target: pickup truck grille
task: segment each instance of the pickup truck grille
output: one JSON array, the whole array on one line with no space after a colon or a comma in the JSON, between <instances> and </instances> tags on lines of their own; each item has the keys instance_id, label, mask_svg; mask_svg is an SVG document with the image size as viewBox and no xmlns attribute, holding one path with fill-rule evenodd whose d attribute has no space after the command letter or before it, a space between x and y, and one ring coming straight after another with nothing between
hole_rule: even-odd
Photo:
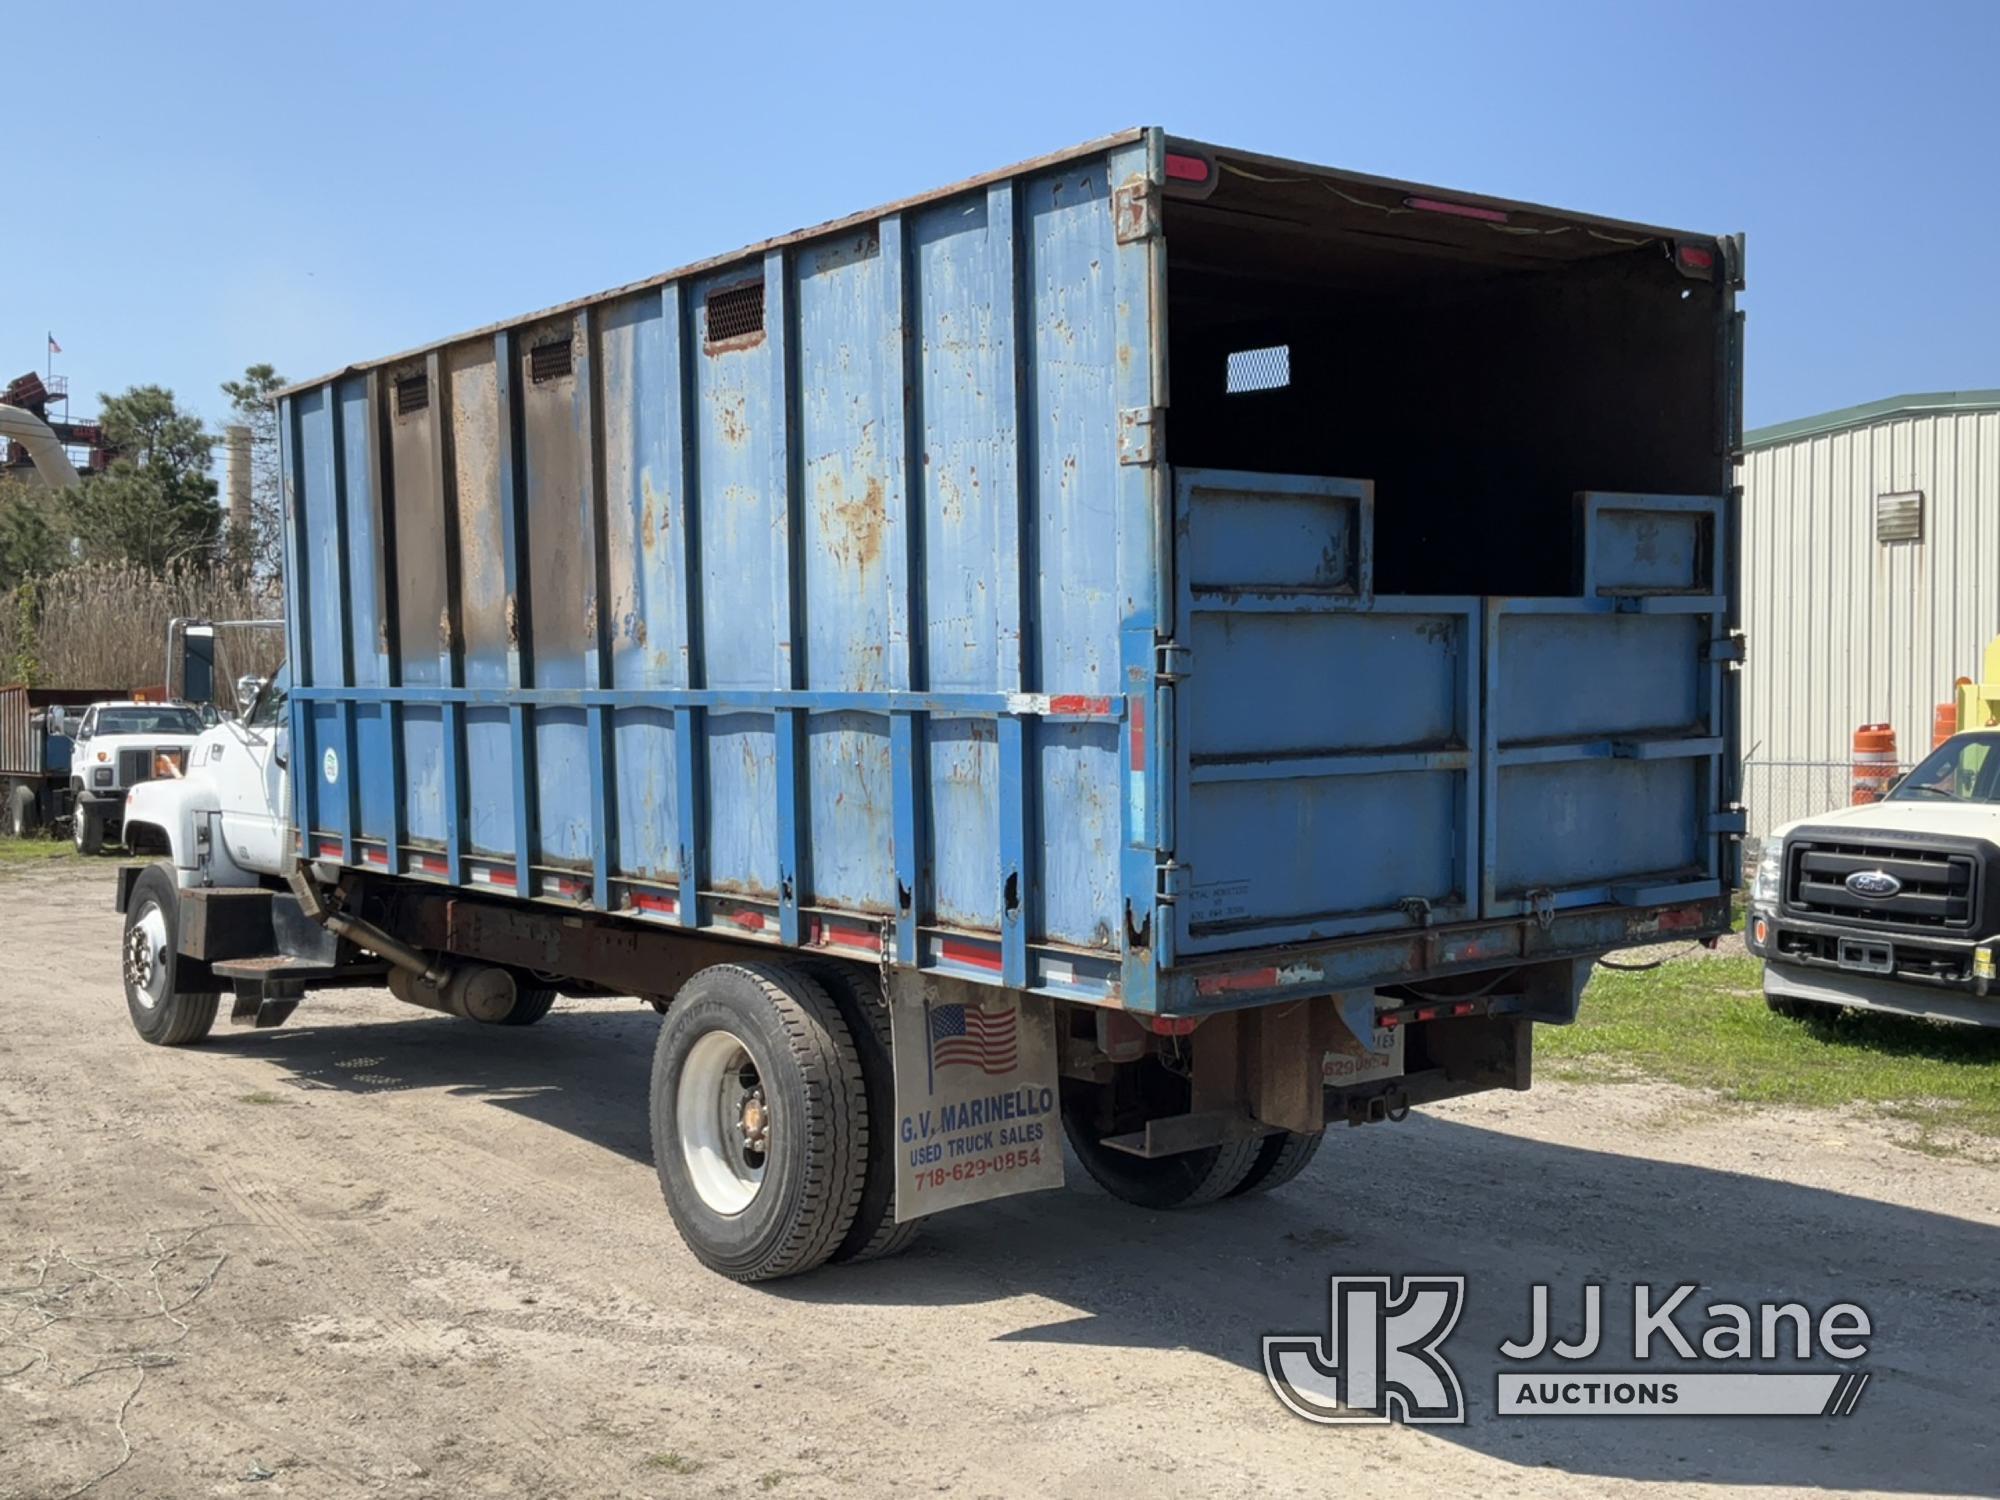
<instances>
[{"instance_id":1,"label":"pickup truck grille","mask_svg":"<svg viewBox=\"0 0 2000 1500\"><path fill-rule=\"evenodd\" d=\"M1871 927L1939 930L1970 929L1978 905L1979 863L1974 854L1913 844L1838 840L1819 836L1789 841L1785 856L1784 905L1794 915ZM1847 888L1846 877L1861 871L1882 871L1903 883L1899 893L1883 898L1866 897Z\"/></svg>"},{"instance_id":2,"label":"pickup truck grille","mask_svg":"<svg viewBox=\"0 0 2000 1500\"><path fill-rule=\"evenodd\" d=\"M185 754L184 748L177 746L156 746L152 747L123 747L118 751L117 766L117 786L128 788L153 778L153 768L157 755L164 753Z\"/></svg>"}]
</instances>

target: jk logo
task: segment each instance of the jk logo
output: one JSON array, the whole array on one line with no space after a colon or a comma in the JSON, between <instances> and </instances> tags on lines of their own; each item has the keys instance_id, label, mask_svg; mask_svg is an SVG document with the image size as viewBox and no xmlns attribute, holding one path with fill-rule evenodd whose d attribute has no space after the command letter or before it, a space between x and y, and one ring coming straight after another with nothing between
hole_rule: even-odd
<instances>
[{"instance_id":1,"label":"jk logo","mask_svg":"<svg viewBox=\"0 0 2000 1500\"><path fill-rule=\"evenodd\" d=\"M1331 1280L1329 1332L1323 1340L1310 1336L1267 1336L1262 1343L1267 1377L1282 1403L1295 1414L1318 1423L1462 1424L1466 1420L1462 1393L1455 1371L1439 1351L1463 1311L1465 1277L1409 1276L1393 1297L1390 1277L1336 1277Z\"/></svg>"}]
</instances>

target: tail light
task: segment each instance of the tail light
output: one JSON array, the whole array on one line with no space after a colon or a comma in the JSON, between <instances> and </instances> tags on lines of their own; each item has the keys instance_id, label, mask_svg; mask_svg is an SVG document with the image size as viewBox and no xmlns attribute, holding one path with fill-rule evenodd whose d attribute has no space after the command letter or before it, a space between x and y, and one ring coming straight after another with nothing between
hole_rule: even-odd
<instances>
[{"instance_id":1,"label":"tail light","mask_svg":"<svg viewBox=\"0 0 2000 1500\"><path fill-rule=\"evenodd\" d=\"M1674 253L1676 266L1684 277L1701 280L1713 280L1717 255L1712 248L1690 242L1682 241L1675 244Z\"/></svg>"}]
</instances>

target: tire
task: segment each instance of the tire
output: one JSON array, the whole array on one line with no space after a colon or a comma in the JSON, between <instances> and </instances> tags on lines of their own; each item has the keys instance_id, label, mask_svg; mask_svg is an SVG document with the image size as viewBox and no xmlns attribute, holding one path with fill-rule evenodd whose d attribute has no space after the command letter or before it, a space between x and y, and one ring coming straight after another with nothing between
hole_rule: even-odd
<instances>
[{"instance_id":1,"label":"tire","mask_svg":"<svg viewBox=\"0 0 2000 1500\"><path fill-rule=\"evenodd\" d=\"M919 1236L921 1221L896 1223L895 1086L890 1015L878 976L857 966L818 962L807 968L839 1009L855 1041L867 1092L870 1144L861 1199L852 1226L830 1259L836 1263L852 1263L885 1258L902 1252Z\"/></svg>"},{"instance_id":2,"label":"tire","mask_svg":"<svg viewBox=\"0 0 2000 1500\"><path fill-rule=\"evenodd\" d=\"M1315 1158L1325 1138L1325 1132L1304 1133L1283 1131L1262 1139L1257 1157L1243 1180L1231 1189L1228 1196L1236 1197L1268 1192L1289 1182L1300 1174Z\"/></svg>"},{"instance_id":3,"label":"tire","mask_svg":"<svg viewBox=\"0 0 2000 1500\"><path fill-rule=\"evenodd\" d=\"M1196 1207L1222 1199L1243 1182L1258 1160L1264 1139L1255 1137L1159 1158L1143 1158L1102 1144L1105 1137L1142 1128L1144 1114L1178 1113L1186 1108L1184 1096L1177 1106L1157 1107L1160 1094L1184 1093L1185 1085L1149 1058L1132 1069L1145 1074L1142 1091L1153 1098L1155 1106L1136 1119L1115 1117L1108 1125L1102 1111L1104 1087L1067 1079L1063 1082L1062 1107L1065 1130L1071 1146L1091 1177L1113 1196L1140 1207L1164 1211Z\"/></svg>"},{"instance_id":4,"label":"tire","mask_svg":"<svg viewBox=\"0 0 2000 1500\"><path fill-rule=\"evenodd\" d=\"M548 987L522 986L517 984L515 1006L496 1024L519 1027L533 1025L547 1015L558 997L558 991Z\"/></svg>"},{"instance_id":5,"label":"tire","mask_svg":"<svg viewBox=\"0 0 2000 1500\"><path fill-rule=\"evenodd\" d=\"M78 854L86 856L95 856L101 853L104 846L104 826L101 814L90 804L77 803L72 817L74 846Z\"/></svg>"},{"instance_id":6,"label":"tire","mask_svg":"<svg viewBox=\"0 0 2000 1500\"><path fill-rule=\"evenodd\" d=\"M129 898L121 954L121 968L131 1021L143 1040L159 1046L183 1046L202 1040L213 1027L220 999L218 993L184 990L192 964L177 953L178 889L168 867L154 864L143 871L135 881Z\"/></svg>"},{"instance_id":7,"label":"tire","mask_svg":"<svg viewBox=\"0 0 2000 1500\"><path fill-rule=\"evenodd\" d=\"M660 1029L650 1084L651 1133L661 1187L681 1237L703 1265L736 1281L753 1282L800 1274L821 1265L842 1247L862 1199L868 1155L869 1119L865 1077L849 1026L826 991L800 967L765 962L711 966L683 985ZM747 1145L753 1129L763 1146Z\"/></svg>"},{"instance_id":8,"label":"tire","mask_svg":"<svg viewBox=\"0 0 2000 1500\"><path fill-rule=\"evenodd\" d=\"M40 828L39 806L34 792L29 786L20 785L13 787L8 799L8 815L7 824L9 833L15 840L25 840L34 836Z\"/></svg>"}]
</instances>

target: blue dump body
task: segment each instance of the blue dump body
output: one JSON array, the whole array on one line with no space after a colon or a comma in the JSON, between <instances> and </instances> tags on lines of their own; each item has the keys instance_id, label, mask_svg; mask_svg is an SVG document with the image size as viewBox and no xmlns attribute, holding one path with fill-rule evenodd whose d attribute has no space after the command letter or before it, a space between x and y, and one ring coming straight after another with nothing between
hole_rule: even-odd
<instances>
[{"instance_id":1,"label":"blue dump body","mask_svg":"<svg viewBox=\"0 0 2000 1500\"><path fill-rule=\"evenodd\" d=\"M374 872L938 971L1146 1013L1184 1014L1722 929L1735 866L1733 455L1738 436L1737 243L1424 189L1187 142L1145 129L292 389L283 398L296 823L307 856Z\"/></svg>"}]
</instances>

